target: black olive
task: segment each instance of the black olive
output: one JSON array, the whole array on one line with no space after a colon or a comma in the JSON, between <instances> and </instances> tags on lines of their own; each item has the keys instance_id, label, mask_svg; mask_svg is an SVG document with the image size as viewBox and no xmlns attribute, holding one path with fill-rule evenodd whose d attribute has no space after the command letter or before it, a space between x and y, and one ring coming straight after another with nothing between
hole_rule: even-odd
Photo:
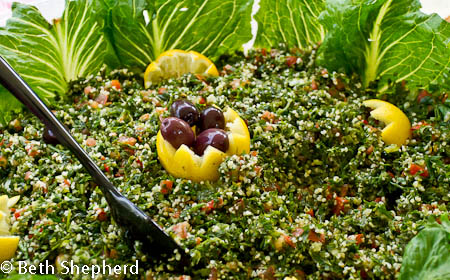
<instances>
[{"instance_id":1,"label":"black olive","mask_svg":"<svg viewBox=\"0 0 450 280\"><path fill-rule=\"evenodd\" d=\"M162 121L161 126L161 133L164 139L168 141L176 150L183 144L187 145L189 147L193 145L195 138L194 133L187 122L178 118L172 117L168 117Z\"/></svg>"},{"instance_id":2,"label":"black olive","mask_svg":"<svg viewBox=\"0 0 450 280\"><path fill-rule=\"evenodd\" d=\"M44 142L48 144L54 144L52 145L60 144L60 143L56 136L48 127L44 127L43 138Z\"/></svg>"},{"instance_id":3,"label":"black olive","mask_svg":"<svg viewBox=\"0 0 450 280\"><path fill-rule=\"evenodd\" d=\"M212 128L224 129L225 127L225 119L223 113L220 109L213 107L207 107L201 112L200 116L199 125L200 131L203 131Z\"/></svg>"},{"instance_id":4,"label":"black olive","mask_svg":"<svg viewBox=\"0 0 450 280\"><path fill-rule=\"evenodd\" d=\"M199 155L202 156L207 147L211 145L212 146L223 152L227 151L229 147L229 141L227 133L223 129L211 128L200 133L197 137L194 144L194 152Z\"/></svg>"},{"instance_id":5,"label":"black olive","mask_svg":"<svg viewBox=\"0 0 450 280\"><path fill-rule=\"evenodd\" d=\"M190 102L186 100L177 100L171 104L170 112L171 116L181 119L185 121L191 126L192 126L197 123L198 119L199 121L200 114L198 110L195 106L195 105Z\"/></svg>"}]
</instances>

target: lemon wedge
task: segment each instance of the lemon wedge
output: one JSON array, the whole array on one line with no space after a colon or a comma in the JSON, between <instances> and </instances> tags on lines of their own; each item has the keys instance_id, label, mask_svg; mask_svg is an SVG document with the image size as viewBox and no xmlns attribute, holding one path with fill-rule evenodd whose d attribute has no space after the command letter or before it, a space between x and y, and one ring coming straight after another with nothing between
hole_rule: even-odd
<instances>
[{"instance_id":1,"label":"lemon wedge","mask_svg":"<svg viewBox=\"0 0 450 280\"><path fill-rule=\"evenodd\" d=\"M144 74L145 87L147 88L154 84L159 82L164 79L173 78L177 78L187 73L200 74L211 76L218 76L219 74L217 69L213 62L203 55L194 51L186 51L174 49L164 52L154 61L148 66Z\"/></svg>"},{"instance_id":2,"label":"lemon wedge","mask_svg":"<svg viewBox=\"0 0 450 280\"><path fill-rule=\"evenodd\" d=\"M206 180L213 181L217 180L219 177L218 167L226 156L236 154L249 153L250 149L250 135L246 124L235 111L229 108L224 112L224 116L226 124L225 130L227 133L229 141L229 148L225 153L209 145L201 157L196 154L183 143L177 150L167 141L163 137L160 130L157 135L157 151L159 159L164 168L172 175L176 177L189 179L197 182Z\"/></svg>"},{"instance_id":3,"label":"lemon wedge","mask_svg":"<svg viewBox=\"0 0 450 280\"><path fill-rule=\"evenodd\" d=\"M0 254L0 265L3 261L11 259L14 256L18 246L19 241L19 237L15 236L0 236L0 249L1 247Z\"/></svg>"},{"instance_id":4,"label":"lemon wedge","mask_svg":"<svg viewBox=\"0 0 450 280\"><path fill-rule=\"evenodd\" d=\"M369 114L375 119L381 121L385 124L385 128L383 129L381 134L382 140L386 143L390 145L395 144L399 147L403 145L410 136L411 132L410 133L411 126L410 122L406 115L396 106L388 102L382 100L374 99L363 101L363 105L372 109L373 109Z\"/></svg>"},{"instance_id":5,"label":"lemon wedge","mask_svg":"<svg viewBox=\"0 0 450 280\"><path fill-rule=\"evenodd\" d=\"M0 263L13 257L17 249L19 241L19 237L15 236L10 236L10 231L9 233L10 225L9 217L10 215L10 208L16 204L20 197L16 196L10 198L6 195L1 195L0 198L0 259Z\"/></svg>"}]
</instances>

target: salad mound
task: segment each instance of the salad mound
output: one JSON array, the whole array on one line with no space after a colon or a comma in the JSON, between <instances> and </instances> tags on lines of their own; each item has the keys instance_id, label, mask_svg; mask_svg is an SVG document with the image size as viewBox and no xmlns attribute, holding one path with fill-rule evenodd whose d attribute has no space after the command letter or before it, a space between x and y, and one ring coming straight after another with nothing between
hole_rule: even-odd
<instances>
[{"instance_id":1,"label":"salad mound","mask_svg":"<svg viewBox=\"0 0 450 280\"><path fill-rule=\"evenodd\" d=\"M399 274L406 245L430 219L437 220L448 211L450 177L449 148L450 129L447 123L426 109L428 104L414 100L406 101L397 96L386 96L387 101L398 106L411 121L411 138L400 148L394 149L382 140L382 127L362 103L375 95L362 89L358 79L316 66L316 50L261 49L247 55L237 54L221 59L221 76L205 78L189 74L145 88L142 78L125 69L91 75L71 83L68 97L52 104L54 112L123 194L155 220L189 251L193 261L184 276L171 272L174 260L163 263L151 260L142 252L139 243L129 244L123 231L115 225L101 192L73 155L64 146L44 143L42 124L28 112L15 114L9 126L0 132L0 154L2 161L0 185L11 196L20 195L12 220L13 234L22 236L14 261L41 262L45 260L58 264L63 260L72 260L79 265L105 262L111 265L133 265L139 260L139 277L129 274L121 276L126 280L144 276L148 279L323 279L393 279ZM250 152L243 155L228 155L219 166L219 179L215 182L196 182L171 176L158 161L156 141L161 119L170 115L167 109L177 99L185 99L204 106L215 104L221 108L232 108L247 122L251 138ZM442 102L439 98L429 95L428 102Z\"/></svg>"}]
</instances>

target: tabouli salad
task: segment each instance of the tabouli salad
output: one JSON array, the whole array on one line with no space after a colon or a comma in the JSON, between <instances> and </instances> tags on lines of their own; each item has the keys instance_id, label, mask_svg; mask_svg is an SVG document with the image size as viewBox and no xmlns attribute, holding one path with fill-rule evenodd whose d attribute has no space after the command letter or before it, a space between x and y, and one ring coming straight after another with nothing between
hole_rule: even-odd
<instances>
[{"instance_id":1,"label":"tabouli salad","mask_svg":"<svg viewBox=\"0 0 450 280\"><path fill-rule=\"evenodd\" d=\"M119 189L171 233L190 253L195 263L206 263L203 269L189 271L200 278L245 279L251 277L269 279L288 277L369 278L393 278L400 269L405 246L417 233L429 217L438 217L447 211L449 177L448 152L449 126L428 118L423 103L389 100L401 106L412 121L412 138L399 149L384 143L380 135L382 127L362 102L371 97L361 93L357 82L341 74L333 74L314 66L314 53L288 53L278 50L262 51L247 56L234 56L226 61L222 75L217 78L206 78L189 75L145 89L137 76L125 70L105 72L72 83L68 101L57 103L54 107L55 113L71 130L75 137ZM170 262L154 266L141 252L130 247L108 214L108 207L99 190L83 170L79 162L61 145L46 144L43 138L44 127L27 112L18 116L2 134L3 186L8 194L21 195L21 199L15 207L12 222L13 233L23 236L15 259L36 262L48 259L55 261L70 259L82 264L99 263L104 259L113 264L132 264L135 259L141 260L141 268L154 279L167 279L172 274L165 272ZM219 168L220 177L217 182L203 181L199 183L170 176L159 163L155 145L161 117L169 116L168 107L177 99L187 99L200 108L213 104L233 107L247 121L251 137L251 150L248 154L228 156Z\"/></svg>"},{"instance_id":2,"label":"tabouli salad","mask_svg":"<svg viewBox=\"0 0 450 280\"><path fill-rule=\"evenodd\" d=\"M182 273L173 271L177 260L157 261L144 254L140 243L127 238L124 231L115 224L102 193L74 156L30 113L16 105L14 99L1 89L2 126L0 133L0 240L3 250L0 260L10 260L15 268L20 260L35 265L49 260L60 273L63 260L78 264L139 265L139 274L97 275L98 279L318 279L420 279L426 276L446 279L449 275L450 250L448 210L450 178L450 107L447 88L450 56L446 47L450 26L436 16L426 16L418 12L418 2L410 0L393 1L342 1L339 6L332 1L312 3L298 0L281 5L262 0L256 18L259 24L255 47L246 54L233 47L248 40L252 1L220 1L231 16L223 19L210 2L187 0L151 5L145 1L99 3L95 1L70 1L62 18L49 27L35 8L14 4L14 16L0 32L0 52L40 95L118 189L166 230L192 258L192 264ZM191 38L185 33L215 16L221 28L209 35L193 33ZM413 57L408 54L419 40L424 47L431 46L429 53L418 48ZM60 275L54 277L90 280L90 275ZM368 28L356 30L349 28L354 21ZM31 45L37 46L30 56L22 56ZM74 43L63 49L57 46L65 40ZM364 40L367 30L377 41ZM199 53L178 49L196 50L211 57L215 63ZM403 28L391 30L394 20ZM11 280L23 277L13 270ZM152 14L149 24L142 11ZM406 55L399 62L396 55L402 52ZM69 29L70 21L80 29ZM192 23L183 29L184 19ZM85 16L88 10L98 17ZM353 35L343 40L342 33Z\"/></svg>"}]
</instances>

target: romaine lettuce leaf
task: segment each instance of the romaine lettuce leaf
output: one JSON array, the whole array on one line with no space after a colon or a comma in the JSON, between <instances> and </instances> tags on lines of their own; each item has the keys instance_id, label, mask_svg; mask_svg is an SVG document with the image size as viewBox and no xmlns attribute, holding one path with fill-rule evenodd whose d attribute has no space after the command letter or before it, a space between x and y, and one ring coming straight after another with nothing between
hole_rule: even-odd
<instances>
[{"instance_id":1,"label":"romaine lettuce leaf","mask_svg":"<svg viewBox=\"0 0 450 280\"><path fill-rule=\"evenodd\" d=\"M12 6L13 16L8 21L6 26L0 29L0 54L15 69L43 100L47 102L56 96L65 94L68 87L68 82L97 72L103 63L106 50L106 42L102 30L104 17L101 13L102 8L91 1L68 1L67 6L61 19L56 21L52 25L47 22L35 7L17 3ZM3 88L0 88L0 111L19 108L19 103Z\"/></svg>"},{"instance_id":2,"label":"romaine lettuce leaf","mask_svg":"<svg viewBox=\"0 0 450 280\"><path fill-rule=\"evenodd\" d=\"M348 73L357 73L361 75L364 85L368 87L371 82L379 80L378 88L381 93L387 91L390 84L405 81L410 88L425 87L435 83L442 89L450 87L449 79L450 75L450 24L441 19L438 15L426 15L419 11L421 3L417 0L327 0L326 9L320 16L320 20L328 31L325 39L319 50L320 51L319 62L331 70L344 70Z\"/></svg>"},{"instance_id":3,"label":"romaine lettuce leaf","mask_svg":"<svg viewBox=\"0 0 450 280\"><path fill-rule=\"evenodd\" d=\"M431 280L450 279L450 223L447 216L441 215L441 224L435 222L427 226L419 232L419 234L410 241L405 250L399 279L402 280L406 279L411 280L425 280L429 279Z\"/></svg>"},{"instance_id":4,"label":"romaine lettuce leaf","mask_svg":"<svg viewBox=\"0 0 450 280\"><path fill-rule=\"evenodd\" d=\"M166 50L174 49L193 50L200 52L213 59L219 55L241 49L243 44L252 38L250 21L253 0L164 0L149 1L143 0L119 0L110 2L110 25L107 31L110 40L123 67L145 67L161 53ZM148 16L146 21L144 14Z\"/></svg>"},{"instance_id":5,"label":"romaine lettuce leaf","mask_svg":"<svg viewBox=\"0 0 450 280\"><path fill-rule=\"evenodd\" d=\"M259 10L255 16L256 21L258 22L258 31L255 43L255 47L275 47L282 43L292 47L306 48L318 43L324 39L325 33L324 27L319 23L318 18L324 7L324 0L318 0L313 1L305 0L291 0L283 1L261 0Z\"/></svg>"}]
</instances>

